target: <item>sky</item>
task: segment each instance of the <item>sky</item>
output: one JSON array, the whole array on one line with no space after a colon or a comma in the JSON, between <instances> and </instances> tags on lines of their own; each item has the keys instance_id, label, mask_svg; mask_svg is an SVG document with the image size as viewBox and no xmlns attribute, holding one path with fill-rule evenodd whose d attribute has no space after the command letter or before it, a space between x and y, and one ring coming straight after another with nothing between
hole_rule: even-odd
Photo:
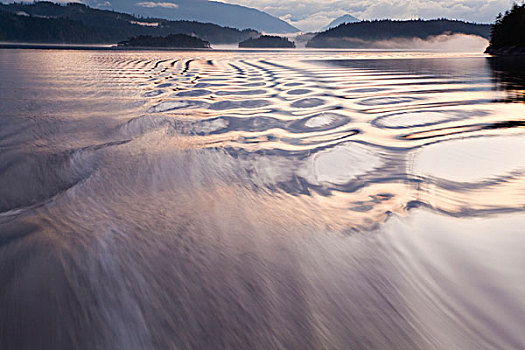
<instances>
[{"instance_id":1,"label":"sky","mask_svg":"<svg viewBox=\"0 0 525 350\"><path fill-rule=\"evenodd\" d=\"M222 0L220 1L256 8L285 20L304 31L315 31L327 25L334 19L346 13L350 14L360 19L380 19L384 18L403 19L421 18L428 19L442 17L487 23L492 23L499 12L503 12L511 7L513 0L279 0Z\"/></svg>"},{"instance_id":2,"label":"sky","mask_svg":"<svg viewBox=\"0 0 525 350\"><path fill-rule=\"evenodd\" d=\"M484 23L492 23L499 12L504 12L509 9L515 0L215 0L218 1L252 7L267 12L288 22L305 32L312 31L317 31L328 25L332 20L347 13L361 19L382 19L386 18L399 19L411 19L418 18L429 19L442 17ZM153 0L157 2L176 4L178 0ZM83 0L52 0L56 2L83 2ZM0 2L9 2L13 0L0 0Z\"/></svg>"}]
</instances>

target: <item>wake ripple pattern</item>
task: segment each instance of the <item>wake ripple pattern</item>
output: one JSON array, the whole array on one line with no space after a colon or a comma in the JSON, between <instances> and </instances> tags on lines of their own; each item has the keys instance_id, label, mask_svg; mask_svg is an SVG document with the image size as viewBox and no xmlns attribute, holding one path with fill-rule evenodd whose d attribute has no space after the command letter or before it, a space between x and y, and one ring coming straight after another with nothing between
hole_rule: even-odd
<instances>
[{"instance_id":1,"label":"wake ripple pattern","mask_svg":"<svg viewBox=\"0 0 525 350\"><path fill-rule=\"evenodd\" d=\"M524 85L515 70L509 79L510 64L488 60L480 55L390 52L273 51L137 52L42 50L0 50L0 349L368 349L524 349L523 325L525 321L523 238L525 191Z\"/></svg>"}]
</instances>

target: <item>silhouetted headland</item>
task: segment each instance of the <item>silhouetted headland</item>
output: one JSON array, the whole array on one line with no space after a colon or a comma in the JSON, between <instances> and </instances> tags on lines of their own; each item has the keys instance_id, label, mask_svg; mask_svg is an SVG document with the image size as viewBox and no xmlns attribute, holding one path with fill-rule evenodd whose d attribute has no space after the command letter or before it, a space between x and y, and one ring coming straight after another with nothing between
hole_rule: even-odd
<instances>
[{"instance_id":1,"label":"silhouetted headland","mask_svg":"<svg viewBox=\"0 0 525 350\"><path fill-rule=\"evenodd\" d=\"M251 38L239 43L239 48L296 48L295 43L284 37L264 35L257 38Z\"/></svg>"},{"instance_id":2,"label":"silhouetted headland","mask_svg":"<svg viewBox=\"0 0 525 350\"><path fill-rule=\"evenodd\" d=\"M525 56L525 5L520 5L514 4L510 11L508 11L503 15L500 13L496 19L491 32L490 44L486 51L486 53L497 56Z\"/></svg>"}]
</instances>

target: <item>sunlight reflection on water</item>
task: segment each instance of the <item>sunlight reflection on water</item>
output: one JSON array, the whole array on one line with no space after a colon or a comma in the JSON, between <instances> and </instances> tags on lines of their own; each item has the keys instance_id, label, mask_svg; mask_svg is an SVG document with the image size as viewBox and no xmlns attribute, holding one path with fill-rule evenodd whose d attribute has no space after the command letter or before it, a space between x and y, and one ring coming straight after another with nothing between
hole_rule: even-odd
<instances>
[{"instance_id":1,"label":"sunlight reflection on water","mask_svg":"<svg viewBox=\"0 0 525 350\"><path fill-rule=\"evenodd\" d=\"M0 50L0 258L0 348L33 348L37 345L56 348L401 348L523 348L525 339L518 326L525 322L525 259L522 255L525 199L524 120L524 67L473 54L448 54L397 52L273 51L239 52L129 52Z\"/></svg>"}]
</instances>

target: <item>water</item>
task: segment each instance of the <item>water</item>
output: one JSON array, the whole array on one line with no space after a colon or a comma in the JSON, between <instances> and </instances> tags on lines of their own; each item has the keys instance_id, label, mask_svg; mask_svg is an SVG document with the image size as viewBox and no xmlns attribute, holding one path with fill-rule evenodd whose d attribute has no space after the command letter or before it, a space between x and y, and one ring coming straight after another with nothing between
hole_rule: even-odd
<instances>
[{"instance_id":1,"label":"water","mask_svg":"<svg viewBox=\"0 0 525 350\"><path fill-rule=\"evenodd\" d=\"M294 51L148 52L0 50L0 349L148 349L152 348L209 349L519 349L525 347L525 234L525 118L525 75L520 62L488 59L480 55L454 53Z\"/></svg>"}]
</instances>

